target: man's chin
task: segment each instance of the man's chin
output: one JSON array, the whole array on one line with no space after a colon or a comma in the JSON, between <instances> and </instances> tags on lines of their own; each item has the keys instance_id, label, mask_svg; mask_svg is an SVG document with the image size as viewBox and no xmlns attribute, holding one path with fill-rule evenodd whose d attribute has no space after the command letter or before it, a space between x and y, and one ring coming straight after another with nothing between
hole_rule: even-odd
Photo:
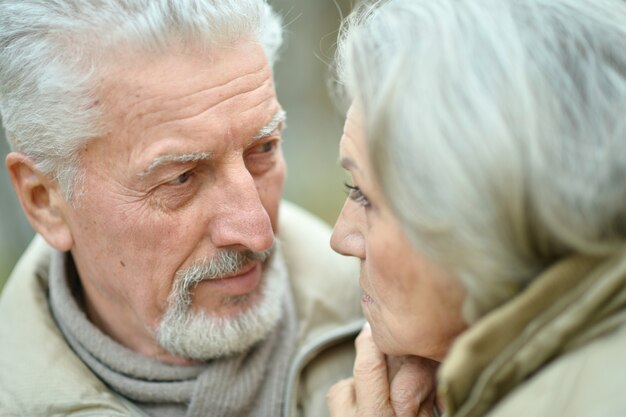
<instances>
[{"instance_id":1,"label":"man's chin","mask_svg":"<svg viewBox=\"0 0 626 417\"><path fill-rule=\"evenodd\" d=\"M236 354L246 351L269 334L281 318L284 295L287 287L285 278L269 275L256 291L224 297L220 306L207 311L192 309L185 312L167 311L157 329L156 337L159 344L170 353L197 361L203 361ZM202 300L194 296L194 304Z\"/></svg>"},{"instance_id":2,"label":"man's chin","mask_svg":"<svg viewBox=\"0 0 626 417\"><path fill-rule=\"evenodd\" d=\"M247 350L267 335L273 326L267 327L252 323L243 313L232 317L212 317L199 312L181 323L169 323L161 326L158 333L159 342L163 348L174 355L183 357L197 361L203 361L236 354Z\"/></svg>"}]
</instances>

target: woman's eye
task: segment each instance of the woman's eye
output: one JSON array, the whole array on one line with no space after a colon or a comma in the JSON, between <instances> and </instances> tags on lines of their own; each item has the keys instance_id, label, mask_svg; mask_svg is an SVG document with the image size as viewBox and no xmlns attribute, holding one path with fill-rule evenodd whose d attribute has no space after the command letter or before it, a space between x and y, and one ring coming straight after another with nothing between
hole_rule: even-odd
<instances>
[{"instance_id":1,"label":"woman's eye","mask_svg":"<svg viewBox=\"0 0 626 417\"><path fill-rule=\"evenodd\" d=\"M348 198L349 198L364 207L369 207L371 204L369 200L361 190L358 186L354 186L347 183L344 183L348 193Z\"/></svg>"},{"instance_id":2,"label":"woman's eye","mask_svg":"<svg viewBox=\"0 0 626 417\"><path fill-rule=\"evenodd\" d=\"M169 182L170 185L181 185L187 183L189 179L190 179L192 175L192 171L186 171L186 172L180 175L175 179Z\"/></svg>"}]
</instances>

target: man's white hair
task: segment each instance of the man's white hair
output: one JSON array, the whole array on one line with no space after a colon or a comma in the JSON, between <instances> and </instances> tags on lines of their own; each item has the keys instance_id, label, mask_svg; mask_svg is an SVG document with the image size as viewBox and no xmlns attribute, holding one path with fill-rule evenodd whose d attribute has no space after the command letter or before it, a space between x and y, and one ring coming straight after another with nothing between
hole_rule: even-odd
<instances>
[{"instance_id":1,"label":"man's white hair","mask_svg":"<svg viewBox=\"0 0 626 417\"><path fill-rule=\"evenodd\" d=\"M67 198L71 199L78 176L78 152L87 142L103 133L101 104L94 92L108 65L114 64L121 51L137 54L163 53L174 44L207 49L216 45L231 44L242 38L256 39L263 47L272 65L282 42L281 20L264 0L2 0L0 4L0 112L8 140L13 150L24 153L36 161L38 169L58 180Z\"/></svg>"},{"instance_id":2,"label":"man's white hair","mask_svg":"<svg viewBox=\"0 0 626 417\"><path fill-rule=\"evenodd\" d=\"M600 255L623 249L626 239L626 3L622 0L389 0L362 7L343 28L337 58L338 75L350 99L359 101L363 109L369 154L377 178L392 207L415 246L436 261L456 272L469 292L464 314L471 321L520 292L540 271L557 259L573 253Z\"/></svg>"}]
</instances>

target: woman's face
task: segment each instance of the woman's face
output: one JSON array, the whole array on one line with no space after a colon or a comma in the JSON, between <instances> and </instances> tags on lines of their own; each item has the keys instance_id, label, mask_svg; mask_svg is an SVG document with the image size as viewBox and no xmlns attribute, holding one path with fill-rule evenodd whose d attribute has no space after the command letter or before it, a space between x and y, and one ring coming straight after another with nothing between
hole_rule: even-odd
<instances>
[{"instance_id":1,"label":"woman's face","mask_svg":"<svg viewBox=\"0 0 626 417\"><path fill-rule=\"evenodd\" d=\"M331 242L333 249L341 254L358 257L361 261L360 285L363 291L362 302L364 313L371 325L375 341L383 352L392 355L416 355L439 361L445 357L453 339L466 327L460 314L465 292L459 281L441 266L434 264L417 251L408 240L373 179L367 157L366 142L361 127L359 113L353 105L348 114L340 149L341 164L352 178L349 194L334 229Z\"/></svg>"}]
</instances>

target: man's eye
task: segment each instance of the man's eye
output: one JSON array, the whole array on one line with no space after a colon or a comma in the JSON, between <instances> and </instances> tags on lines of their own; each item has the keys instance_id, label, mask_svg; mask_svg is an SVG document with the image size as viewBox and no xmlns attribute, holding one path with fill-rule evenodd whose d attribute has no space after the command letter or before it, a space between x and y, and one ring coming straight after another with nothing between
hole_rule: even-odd
<instances>
[{"instance_id":1,"label":"man's eye","mask_svg":"<svg viewBox=\"0 0 626 417\"><path fill-rule=\"evenodd\" d=\"M269 152L273 150L275 146L275 143L273 142L268 142L263 144L262 143L260 151L264 153Z\"/></svg>"},{"instance_id":2,"label":"man's eye","mask_svg":"<svg viewBox=\"0 0 626 417\"><path fill-rule=\"evenodd\" d=\"M180 185L184 184L188 182L192 175L192 171L186 171L186 172L180 175L175 179L169 182L168 184L173 185Z\"/></svg>"},{"instance_id":3,"label":"man's eye","mask_svg":"<svg viewBox=\"0 0 626 417\"><path fill-rule=\"evenodd\" d=\"M276 147L276 141L270 141L261 144L252 149L252 153L255 154L260 154L269 153L273 151Z\"/></svg>"}]
</instances>

